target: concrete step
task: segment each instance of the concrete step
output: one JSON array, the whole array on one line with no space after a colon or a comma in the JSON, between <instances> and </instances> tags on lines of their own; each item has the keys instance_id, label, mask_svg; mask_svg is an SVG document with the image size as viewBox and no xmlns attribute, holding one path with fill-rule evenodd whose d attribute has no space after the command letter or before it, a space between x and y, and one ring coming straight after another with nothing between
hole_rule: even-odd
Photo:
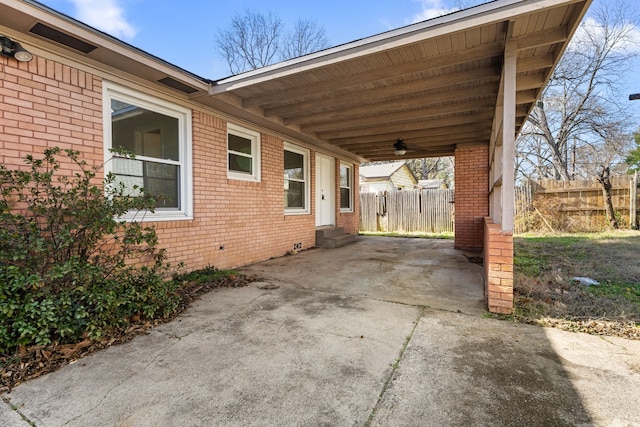
<instances>
[{"instance_id":1,"label":"concrete step","mask_svg":"<svg viewBox=\"0 0 640 427\"><path fill-rule=\"evenodd\" d=\"M343 227L339 227L327 226L329 227L324 227L316 229L316 246L322 246L325 240L326 239L331 238L345 234Z\"/></svg>"},{"instance_id":2,"label":"concrete step","mask_svg":"<svg viewBox=\"0 0 640 427\"><path fill-rule=\"evenodd\" d=\"M327 248L337 248L345 246L356 241L356 236L352 234L344 234L332 237L324 240L322 247Z\"/></svg>"}]
</instances>

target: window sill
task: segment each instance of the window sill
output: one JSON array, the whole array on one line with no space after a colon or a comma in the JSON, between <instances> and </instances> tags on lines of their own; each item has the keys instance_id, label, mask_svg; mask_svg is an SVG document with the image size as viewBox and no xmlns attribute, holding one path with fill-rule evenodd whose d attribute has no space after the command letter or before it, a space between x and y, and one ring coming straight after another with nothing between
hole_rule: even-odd
<instances>
[{"instance_id":1,"label":"window sill","mask_svg":"<svg viewBox=\"0 0 640 427\"><path fill-rule=\"evenodd\" d=\"M235 174L237 173L228 172L227 178L230 180L236 180L250 182L261 182L260 178L253 175Z\"/></svg>"},{"instance_id":2,"label":"window sill","mask_svg":"<svg viewBox=\"0 0 640 427\"><path fill-rule=\"evenodd\" d=\"M156 222L173 221L192 220L194 219L192 215L188 215L183 212L167 212L157 211L154 213L148 212L144 212L129 213L118 218L127 222Z\"/></svg>"},{"instance_id":3,"label":"window sill","mask_svg":"<svg viewBox=\"0 0 640 427\"><path fill-rule=\"evenodd\" d=\"M285 210L284 213L285 216L306 215L308 215L311 213L307 210L295 210L291 209L293 210Z\"/></svg>"}]
</instances>

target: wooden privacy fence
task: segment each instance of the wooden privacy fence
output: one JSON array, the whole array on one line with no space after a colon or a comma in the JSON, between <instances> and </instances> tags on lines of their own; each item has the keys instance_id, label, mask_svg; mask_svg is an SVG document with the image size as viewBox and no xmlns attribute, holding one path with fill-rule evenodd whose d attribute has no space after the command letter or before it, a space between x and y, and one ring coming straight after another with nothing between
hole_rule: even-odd
<instances>
[{"instance_id":1,"label":"wooden privacy fence","mask_svg":"<svg viewBox=\"0 0 640 427\"><path fill-rule=\"evenodd\" d=\"M360 231L377 232L416 232L431 233L454 232L454 190L448 190L407 190L378 193L360 193Z\"/></svg>"},{"instance_id":2,"label":"wooden privacy fence","mask_svg":"<svg viewBox=\"0 0 640 427\"><path fill-rule=\"evenodd\" d=\"M516 189L515 214L515 233L544 229L558 231L596 231L605 229L609 226L606 217L603 193L601 185L595 180L558 181L552 180L532 181ZM638 229L638 174L611 177L612 188L611 193L614 210L622 228Z\"/></svg>"}]
</instances>

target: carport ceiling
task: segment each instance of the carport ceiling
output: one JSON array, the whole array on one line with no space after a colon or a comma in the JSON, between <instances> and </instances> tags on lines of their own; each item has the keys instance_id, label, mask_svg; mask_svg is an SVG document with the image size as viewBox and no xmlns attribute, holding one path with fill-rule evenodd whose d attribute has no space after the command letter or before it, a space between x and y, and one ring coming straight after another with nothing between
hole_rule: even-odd
<instances>
[{"instance_id":1,"label":"carport ceiling","mask_svg":"<svg viewBox=\"0 0 640 427\"><path fill-rule=\"evenodd\" d=\"M453 155L456 145L470 143L489 143L496 112L506 40L513 38L517 47L516 134L522 126L592 0L499 0L490 3L392 31L303 57L217 81L211 88L209 97L198 101L215 106L235 106L237 114L257 122L265 122L288 135L331 145L341 151L347 151L359 159L372 161L393 159L393 142L402 138L408 146L407 158Z\"/></svg>"}]
</instances>

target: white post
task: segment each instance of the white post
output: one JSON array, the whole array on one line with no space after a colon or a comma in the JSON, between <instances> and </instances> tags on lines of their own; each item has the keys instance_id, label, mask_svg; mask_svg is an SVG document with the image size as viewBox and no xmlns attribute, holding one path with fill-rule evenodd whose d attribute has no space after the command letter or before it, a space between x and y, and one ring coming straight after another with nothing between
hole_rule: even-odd
<instances>
[{"instance_id":1,"label":"white post","mask_svg":"<svg viewBox=\"0 0 640 427\"><path fill-rule=\"evenodd\" d=\"M501 225L502 231L513 232L514 222L514 210L515 196L514 192L515 180L514 176L515 170L515 132L516 110L516 60L517 56L516 43L512 38L506 41L504 56L503 76L504 82L503 97L502 158L502 173L501 202L502 212Z\"/></svg>"},{"instance_id":2,"label":"white post","mask_svg":"<svg viewBox=\"0 0 640 427\"><path fill-rule=\"evenodd\" d=\"M630 185L630 208L629 223L630 229L637 229L637 198L638 172L636 172L631 180Z\"/></svg>"}]
</instances>

